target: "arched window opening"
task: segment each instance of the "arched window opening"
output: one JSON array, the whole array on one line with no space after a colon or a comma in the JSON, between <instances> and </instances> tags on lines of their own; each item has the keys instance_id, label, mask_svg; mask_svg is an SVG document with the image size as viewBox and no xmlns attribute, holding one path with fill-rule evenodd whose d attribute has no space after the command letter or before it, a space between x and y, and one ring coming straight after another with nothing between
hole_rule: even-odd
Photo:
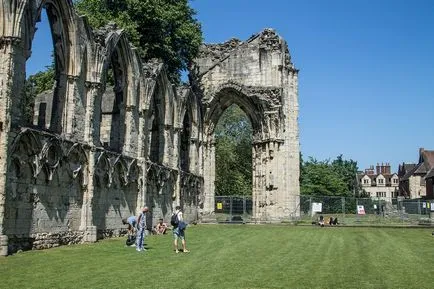
<instances>
[{"instance_id":1,"label":"arched window opening","mask_svg":"<svg viewBox=\"0 0 434 289\"><path fill-rule=\"evenodd\" d=\"M238 105L233 104L224 111L220 117L214 132L216 144L215 157L215 167L216 171L215 188L216 195L224 196L231 195L246 195L250 196L252 193L252 126L248 117L242 109Z\"/></svg>"},{"instance_id":2,"label":"arched window opening","mask_svg":"<svg viewBox=\"0 0 434 289\"><path fill-rule=\"evenodd\" d=\"M60 70L56 68L56 60L55 56L57 53L56 48L53 44L54 35L49 22L54 20L53 13L48 14L47 8L43 8L40 13L40 20L36 25L36 31L32 42L32 46L31 56L27 59L26 66L26 79L23 100L23 125L28 126L35 126L41 129L47 130L50 128L51 114L53 104L54 86L56 83L56 71ZM50 21L49 17L53 18Z\"/></svg>"},{"instance_id":3,"label":"arched window opening","mask_svg":"<svg viewBox=\"0 0 434 289\"><path fill-rule=\"evenodd\" d=\"M190 171L190 146L191 132L192 126L191 128L192 123L190 117L189 112L188 110L185 114L183 121L183 126L180 141L180 167L182 171Z\"/></svg>"},{"instance_id":4,"label":"arched window opening","mask_svg":"<svg viewBox=\"0 0 434 289\"><path fill-rule=\"evenodd\" d=\"M104 148L121 153L125 140L125 106L124 102L126 90L126 75L120 59L119 51L114 51L110 60L110 63L108 67L106 83L106 89L102 97L101 112L100 141Z\"/></svg>"},{"instance_id":5,"label":"arched window opening","mask_svg":"<svg viewBox=\"0 0 434 289\"><path fill-rule=\"evenodd\" d=\"M162 101L160 97L160 89L158 89L154 95L152 109L152 124L150 130L150 145L149 158L151 162L158 163L162 163L163 159L163 150L161 142L163 138L163 133L162 129L163 125L162 118L159 108L161 108L163 104L161 103Z\"/></svg>"}]
</instances>

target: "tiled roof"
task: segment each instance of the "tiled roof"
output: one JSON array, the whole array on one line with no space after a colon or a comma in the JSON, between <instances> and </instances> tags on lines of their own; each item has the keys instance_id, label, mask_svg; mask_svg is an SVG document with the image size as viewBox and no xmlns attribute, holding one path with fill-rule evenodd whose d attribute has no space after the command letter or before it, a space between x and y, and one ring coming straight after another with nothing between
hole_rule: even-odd
<instances>
[{"instance_id":1,"label":"tiled roof","mask_svg":"<svg viewBox=\"0 0 434 289\"><path fill-rule=\"evenodd\" d=\"M413 170L413 169L418 165L414 163L408 164L404 163L401 165L400 163L398 171L398 176L401 178L406 175L409 171Z\"/></svg>"},{"instance_id":2,"label":"tiled roof","mask_svg":"<svg viewBox=\"0 0 434 289\"><path fill-rule=\"evenodd\" d=\"M400 174L403 174L400 179L402 181L408 180L412 175L419 175L428 178L434 176L434 150L424 150L422 147L419 152L419 162L417 165L411 164L406 164L400 165Z\"/></svg>"},{"instance_id":3,"label":"tiled roof","mask_svg":"<svg viewBox=\"0 0 434 289\"><path fill-rule=\"evenodd\" d=\"M392 184L390 183L392 182L388 180L391 179L394 175L398 176L397 175L396 173L388 174L371 174L361 173L363 174L358 174L358 180L362 179L365 175L369 177L371 179L371 183L376 183L376 178L380 175L382 175L386 180L386 185Z\"/></svg>"},{"instance_id":4,"label":"tiled roof","mask_svg":"<svg viewBox=\"0 0 434 289\"><path fill-rule=\"evenodd\" d=\"M414 165L412 168L407 171L406 171L405 175L401 177L401 181L404 181L409 179L414 173L418 167L418 165Z\"/></svg>"},{"instance_id":5,"label":"tiled roof","mask_svg":"<svg viewBox=\"0 0 434 289\"><path fill-rule=\"evenodd\" d=\"M429 167L430 168L434 167L434 150L424 150L422 153L424 161Z\"/></svg>"},{"instance_id":6,"label":"tiled roof","mask_svg":"<svg viewBox=\"0 0 434 289\"><path fill-rule=\"evenodd\" d=\"M432 178L434 177L434 167L432 168L431 169L427 174L425 177L425 179Z\"/></svg>"},{"instance_id":7,"label":"tiled roof","mask_svg":"<svg viewBox=\"0 0 434 289\"><path fill-rule=\"evenodd\" d=\"M423 174L425 178L429 175L430 175L432 170L434 167L434 150L427 150L421 149L420 151L419 162L419 166L415 173L422 174Z\"/></svg>"},{"instance_id":8,"label":"tiled roof","mask_svg":"<svg viewBox=\"0 0 434 289\"><path fill-rule=\"evenodd\" d=\"M426 174L428 171L429 170L424 162L420 163L419 163L414 172L414 174Z\"/></svg>"}]
</instances>

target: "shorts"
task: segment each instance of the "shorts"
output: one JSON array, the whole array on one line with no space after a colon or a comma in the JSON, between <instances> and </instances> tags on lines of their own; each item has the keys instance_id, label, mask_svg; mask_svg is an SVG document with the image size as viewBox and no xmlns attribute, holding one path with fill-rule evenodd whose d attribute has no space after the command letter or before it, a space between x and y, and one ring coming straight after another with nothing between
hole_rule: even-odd
<instances>
[{"instance_id":1,"label":"shorts","mask_svg":"<svg viewBox=\"0 0 434 289\"><path fill-rule=\"evenodd\" d=\"M184 240L185 238L185 230L179 230L179 228L178 227L173 229L173 237L175 240L179 238L179 239Z\"/></svg>"}]
</instances>

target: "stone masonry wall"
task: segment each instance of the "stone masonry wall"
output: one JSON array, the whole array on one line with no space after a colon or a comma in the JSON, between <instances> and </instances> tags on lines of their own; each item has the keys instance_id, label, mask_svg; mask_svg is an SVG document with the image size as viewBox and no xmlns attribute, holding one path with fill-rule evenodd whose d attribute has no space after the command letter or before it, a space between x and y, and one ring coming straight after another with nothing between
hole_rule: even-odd
<instances>
[{"instance_id":1,"label":"stone masonry wall","mask_svg":"<svg viewBox=\"0 0 434 289\"><path fill-rule=\"evenodd\" d=\"M31 128L22 118L23 85L26 77L25 64L32 51L32 42L42 7L47 1L14 1L0 0L2 28L0 32L0 150L0 256L23 249L38 249L83 242L94 242L99 238L116 236L126 231L120 219L136 214L144 204L150 208L154 222L161 217L168 221L175 206L181 205L189 222L201 221L214 214L215 149L213 130L221 114L230 104L237 103L252 119L255 158L253 162L254 188L252 193L255 201L254 216L258 221L280 221L297 215L299 147L298 140L298 71L294 68L285 42L273 30L267 29L244 42L233 39L225 43L205 46L196 60L190 75L191 87L177 88L169 82L164 64L156 59L144 64L122 30L112 23L98 30L92 30L84 19L76 14L71 1L52 1L45 5L54 41L54 56L56 60L56 83L52 90L42 94L35 100L36 108ZM106 83L107 73L113 73L115 86L114 90Z\"/></svg>"}]
</instances>

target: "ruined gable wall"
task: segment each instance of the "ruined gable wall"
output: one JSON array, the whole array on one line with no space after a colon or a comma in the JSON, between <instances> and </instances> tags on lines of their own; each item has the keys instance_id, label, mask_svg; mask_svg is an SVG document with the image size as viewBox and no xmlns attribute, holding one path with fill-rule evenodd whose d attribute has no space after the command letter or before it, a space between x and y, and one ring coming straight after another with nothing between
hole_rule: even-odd
<instances>
[{"instance_id":1,"label":"ruined gable wall","mask_svg":"<svg viewBox=\"0 0 434 289\"><path fill-rule=\"evenodd\" d=\"M254 218L259 221L274 221L294 219L299 215L299 147L298 124L298 73L291 61L286 42L271 29L267 29L244 42L234 39L222 44L204 45L193 67L196 78L192 85L201 96L204 107L204 137L205 145L203 173L205 180L205 210L212 214L214 210L215 148L213 133L216 124L223 111L230 105L234 103L240 106L252 121L253 135L253 180Z\"/></svg>"},{"instance_id":2,"label":"ruined gable wall","mask_svg":"<svg viewBox=\"0 0 434 289\"><path fill-rule=\"evenodd\" d=\"M237 83L241 85L261 87L277 87L281 86L281 73L286 60L283 54L287 51L286 43L272 30L263 30L265 31L244 42L234 39L222 44L204 45L196 62L197 73L201 78L201 82L205 91L222 84L229 80Z\"/></svg>"}]
</instances>

